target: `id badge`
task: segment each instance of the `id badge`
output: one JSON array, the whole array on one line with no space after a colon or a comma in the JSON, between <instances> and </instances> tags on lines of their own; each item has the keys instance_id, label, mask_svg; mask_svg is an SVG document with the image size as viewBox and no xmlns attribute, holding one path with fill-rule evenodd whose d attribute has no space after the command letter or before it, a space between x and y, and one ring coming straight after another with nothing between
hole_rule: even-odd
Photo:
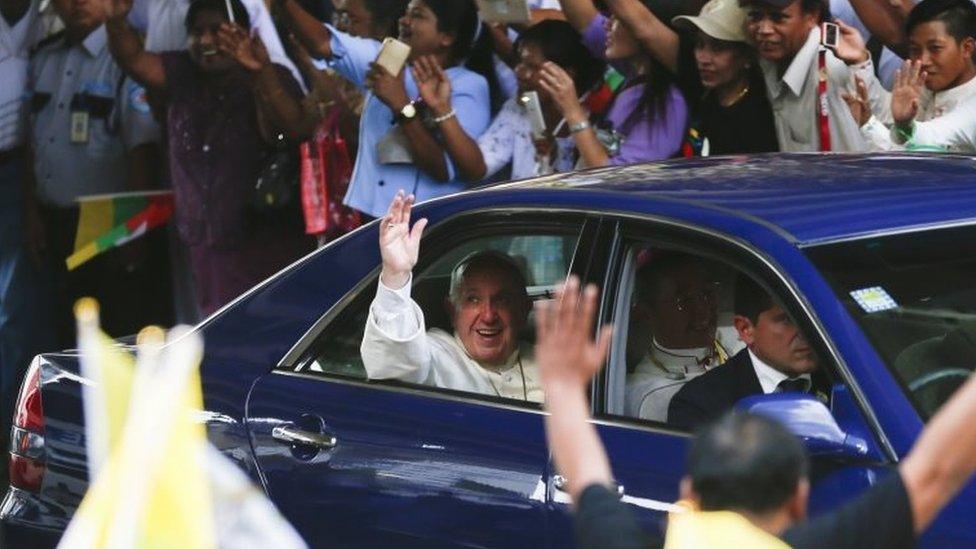
<instances>
[{"instance_id":1,"label":"id badge","mask_svg":"<svg viewBox=\"0 0 976 549\"><path fill-rule=\"evenodd\" d=\"M86 144L89 140L89 113L86 111L73 111L71 115L70 142L74 144Z\"/></svg>"}]
</instances>

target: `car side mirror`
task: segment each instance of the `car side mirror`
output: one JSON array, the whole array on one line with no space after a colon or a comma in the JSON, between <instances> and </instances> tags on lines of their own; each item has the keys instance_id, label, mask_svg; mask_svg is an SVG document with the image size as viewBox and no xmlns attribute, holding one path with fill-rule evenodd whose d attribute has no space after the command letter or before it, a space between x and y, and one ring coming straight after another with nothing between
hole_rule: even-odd
<instances>
[{"instance_id":1,"label":"car side mirror","mask_svg":"<svg viewBox=\"0 0 976 549\"><path fill-rule=\"evenodd\" d=\"M811 457L817 457L861 461L870 457L869 445L867 441L842 429L833 415L826 405L813 396L801 393L775 393L747 397L736 403L736 410L761 415L778 421L801 440Z\"/></svg>"}]
</instances>

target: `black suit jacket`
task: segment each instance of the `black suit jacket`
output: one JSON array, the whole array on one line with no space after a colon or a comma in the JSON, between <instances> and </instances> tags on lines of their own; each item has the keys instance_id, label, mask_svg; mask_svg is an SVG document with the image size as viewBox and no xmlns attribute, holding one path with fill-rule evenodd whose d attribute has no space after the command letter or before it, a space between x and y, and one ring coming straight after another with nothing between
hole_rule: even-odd
<instances>
[{"instance_id":1,"label":"black suit jacket","mask_svg":"<svg viewBox=\"0 0 976 549\"><path fill-rule=\"evenodd\" d=\"M668 421L671 426L690 430L716 419L733 407L737 401L745 397L764 393L755 371L747 349L743 349L724 364L694 379L683 386L672 399L669 406Z\"/></svg>"}]
</instances>

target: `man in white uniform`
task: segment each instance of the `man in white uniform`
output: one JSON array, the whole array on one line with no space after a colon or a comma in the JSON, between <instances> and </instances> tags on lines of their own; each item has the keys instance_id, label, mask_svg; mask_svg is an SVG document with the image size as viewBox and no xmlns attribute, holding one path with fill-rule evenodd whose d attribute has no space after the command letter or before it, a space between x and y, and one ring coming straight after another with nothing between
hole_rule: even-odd
<instances>
[{"instance_id":1,"label":"man in white uniform","mask_svg":"<svg viewBox=\"0 0 976 549\"><path fill-rule=\"evenodd\" d=\"M744 346L731 325L719 327L717 309L718 299L717 284L702 258L680 253L672 253L666 256L654 258L636 272L635 301L631 316L646 317L646 322L632 323L631 330L645 330L644 326L654 336L646 347L634 337L629 340L631 345L637 344L645 350L633 373L628 375L625 404L626 415L665 423L671 398L685 383L709 370L722 364Z\"/></svg>"},{"instance_id":2,"label":"man in white uniform","mask_svg":"<svg viewBox=\"0 0 976 549\"><path fill-rule=\"evenodd\" d=\"M414 196L405 197L402 191L396 196L380 227L380 245L382 265L376 297L371 305L360 351L369 379L396 379L402 381L527 401L542 402L543 394L530 343L518 342L518 335L526 322L531 303L527 295L524 275L509 257L497 252L481 252L465 258L453 269L447 302L454 334L438 329L426 330L423 311L410 297L412 270L418 260L419 244L426 219L418 220L411 230L409 223Z\"/></svg>"}]
</instances>

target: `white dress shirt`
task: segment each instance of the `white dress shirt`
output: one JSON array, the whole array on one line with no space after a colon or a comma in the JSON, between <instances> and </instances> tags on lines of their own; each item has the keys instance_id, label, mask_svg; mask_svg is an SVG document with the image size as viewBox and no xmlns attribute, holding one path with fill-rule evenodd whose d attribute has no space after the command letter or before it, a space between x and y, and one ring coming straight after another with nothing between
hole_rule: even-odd
<instances>
[{"instance_id":1,"label":"white dress shirt","mask_svg":"<svg viewBox=\"0 0 976 549\"><path fill-rule=\"evenodd\" d=\"M647 354L637 365L633 373L627 376L625 400L625 414L630 417L666 422L669 404L672 398L683 385L702 374L725 362L728 358L736 354L744 345L738 338L736 330L731 326L722 326L717 329L714 346L690 349L669 349L661 345L655 340Z\"/></svg>"},{"instance_id":2,"label":"white dress shirt","mask_svg":"<svg viewBox=\"0 0 976 549\"><path fill-rule=\"evenodd\" d=\"M812 28L805 44L795 56L786 71L780 77L777 64L766 60L760 60L774 117L774 121L781 152L820 152L820 136L817 112L819 75L818 62L818 53L820 49L820 26ZM875 97L879 95L880 84L874 76L873 65L870 60L854 68L848 66L828 50L826 54L827 86L827 106L831 139L831 150L839 152L859 152L867 148L858 126L841 94L849 90L853 71L862 77Z\"/></svg>"},{"instance_id":3,"label":"white dress shirt","mask_svg":"<svg viewBox=\"0 0 976 549\"><path fill-rule=\"evenodd\" d=\"M25 98L28 87L29 51L41 39L40 32L38 1L30 2L25 14L11 27L5 18L0 15L0 80L3 84L0 88L0 151L10 150L24 143L27 124L27 105Z\"/></svg>"},{"instance_id":4,"label":"white dress shirt","mask_svg":"<svg viewBox=\"0 0 976 549\"><path fill-rule=\"evenodd\" d=\"M964 103L976 101L976 78L972 78L967 82L952 88L937 93L924 88L921 98L916 121L923 122L934 120L947 115L955 110ZM892 124L890 113L890 93L884 92L882 96L883 104L887 106L882 112L872 116L870 120L862 126L861 131L868 143L870 150L882 151L899 150L904 149L906 145L905 141L897 131L891 128ZM966 152L967 148L958 144L944 146L952 152ZM914 140L919 145L928 145Z\"/></svg>"},{"instance_id":5,"label":"white dress shirt","mask_svg":"<svg viewBox=\"0 0 976 549\"><path fill-rule=\"evenodd\" d=\"M410 296L410 282L398 290L392 290L379 281L376 296L371 304L361 347L363 362L369 379L395 379L407 382L541 403L544 395L539 379L538 368L532 356L532 345L522 342L503 366L496 367L483 366L469 356L457 336L438 329L425 330L424 316L419 306Z\"/></svg>"},{"instance_id":6,"label":"white dress shirt","mask_svg":"<svg viewBox=\"0 0 976 549\"><path fill-rule=\"evenodd\" d=\"M780 382L791 378L787 375L777 370L760 359L750 349L748 353L764 394L776 393ZM803 379L808 382L807 387L808 391L812 384L812 380L810 374L804 374L795 379Z\"/></svg>"}]
</instances>

